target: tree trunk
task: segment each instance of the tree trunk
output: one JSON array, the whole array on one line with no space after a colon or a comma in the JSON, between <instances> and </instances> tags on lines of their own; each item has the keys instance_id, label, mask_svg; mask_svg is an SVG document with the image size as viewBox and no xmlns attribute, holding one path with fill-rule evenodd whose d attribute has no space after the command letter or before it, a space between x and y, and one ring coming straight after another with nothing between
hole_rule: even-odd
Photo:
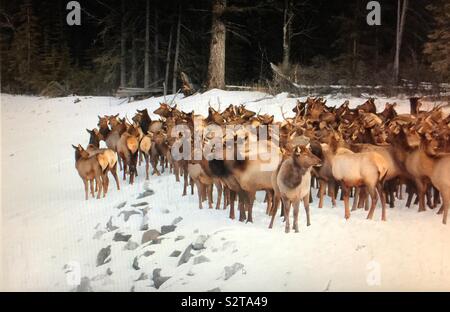
<instances>
[{"instance_id":1,"label":"tree trunk","mask_svg":"<svg viewBox=\"0 0 450 312\"><path fill-rule=\"evenodd\" d=\"M165 75L164 90L164 95L166 95L166 91L168 87L169 76L170 62L171 49L172 41L172 31L173 29L171 27L169 38L168 46L167 50L166 65Z\"/></svg>"},{"instance_id":2,"label":"tree trunk","mask_svg":"<svg viewBox=\"0 0 450 312\"><path fill-rule=\"evenodd\" d=\"M137 85L137 38L134 38L133 36L132 41L131 60L131 79L130 83L132 87L136 87Z\"/></svg>"},{"instance_id":3,"label":"tree trunk","mask_svg":"<svg viewBox=\"0 0 450 312\"><path fill-rule=\"evenodd\" d=\"M290 64L290 45L291 27L290 25L293 17L292 14L291 10L291 6L289 0L285 0L285 4L283 18L283 52L282 69L283 73L288 75L289 68Z\"/></svg>"},{"instance_id":4,"label":"tree trunk","mask_svg":"<svg viewBox=\"0 0 450 312\"><path fill-rule=\"evenodd\" d=\"M396 41L396 46L394 64L394 83L397 84L399 83L399 62L400 52L405 21L406 17L406 13L408 5L408 0L403 0L403 7L402 4L402 0L397 0L398 2L397 18Z\"/></svg>"},{"instance_id":5,"label":"tree trunk","mask_svg":"<svg viewBox=\"0 0 450 312\"><path fill-rule=\"evenodd\" d=\"M125 2L126 1L122 0L122 9L121 30L121 43L120 72L120 86L125 88L126 84L126 41L125 20Z\"/></svg>"},{"instance_id":6,"label":"tree trunk","mask_svg":"<svg viewBox=\"0 0 450 312\"><path fill-rule=\"evenodd\" d=\"M179 11L177 27L175 54L174 59L173 75L172 90L174 95L177 91L177 81L178 73L177 75L178 67L178 61L179 53L180 39L181 19L181 7L180 5Z\"/></svg>"},{"instance_id":7,"label":"tree trunk","mask_svg":"<svg viewBox=\"0 0 450 312\"><path fill-rule=\"evenodd\" d=\"M145 46L144 67L144 88L148 88L150 83L150 73L149 69L150 61L150 28L150 0L146 0L146 18L145 39Z\"/></svg>"},{"instance_id":8,"label":"tree trunk","mask_svg":"<svg viewBox=\"0 0 450 312\"><path fill-rule=\"evenodd\" d=\"M223 20L222 19L222 15L226 7L226 0L213 0L212 15L211 37L210 48L210 53L208 67L208 72L207 85L208 89L218 88L223 90L225 87L225 52L226 32L226 28Z\"/></svg>"},{"instance_id":9,"label":"tree trunk","mask_svg":"<svg viewBox=\"0 0 450 312\"><path fill-rule=\"evenodd\" d=\"M159 78L159 30L158 15L158 11L155 3L154 20L154 26L155 30L154 35L154 53L153 57L154 59L153 64L154 62L153 71L153 78L156 82Z\"/></svg>"}]
</instances>

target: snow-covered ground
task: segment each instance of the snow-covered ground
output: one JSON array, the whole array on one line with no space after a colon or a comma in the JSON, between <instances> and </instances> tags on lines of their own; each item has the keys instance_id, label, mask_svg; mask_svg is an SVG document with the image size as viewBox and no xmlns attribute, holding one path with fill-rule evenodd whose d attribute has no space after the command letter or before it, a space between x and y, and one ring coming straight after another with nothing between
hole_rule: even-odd
<instances>
[{"instance_id":1,"label":"snow-covered ground","mask_svg":"<svg viewBox=\"0 0 450 312\"><path fill-rule=\"evenodd\" d=\"M342 201L333 209L328 201L323 209L317 209L317 199L311 206L312 225L307 228L304 212L300 211L300 233L284 234L282 220L278 218L273 230L269 230L262 193L258 193L253 225L227 219L228 211L197 208L197 194L181 197L182 184L176 182L173 175L152 176L147 184L144 179L144 166L140 166L137 181L133 187L121 181L122 191L117 191L112 180L109 193L105 199L85 201L82 182L74 167L74 154L71 144L88 144L88 135L85 129L96 127L98 115L119 113L131 117L137 108L153 111L164 99L156 98L130 103L110 97L78 97L81 101L74 103L75 97L52 99L1 94L1 99L2 245L3 290L69 291L77 287L73 285L81 276L82 288L97 291L204 291L211 290L232 291L236 290L269 291L319 291L450 290L450 226L442 225L440 216L430 210L419 214L416 206L408 210L400 200L395 209L388 209L388 222L381 222L379 206L373 221L366 220L366 211L355 211L349 221L344 220ZM249 109L275 115L275 119L281 119L280 104L289 117L296 100L283 93L275 97L260 92L229 92L214 90L175 101L182 110L205 114L209 103L216 108L224 109L228 104L246 104ZM379 110L388 102L398 102L398 112L409 112L408 99L377 99ZM111 251L104 265L97 266L98 254L103 247ZM142 235L153 238L151 230L171 232L142 244ZM339 105L345 100L340 97L328 98L328 105ZM364 98L350 98L352 106L364 103ZM113 237L129 241L114 241ZM181 259L189 260L179 265ZM146 223L148 230L141 230Z\"/></svg>"}]
</instances>

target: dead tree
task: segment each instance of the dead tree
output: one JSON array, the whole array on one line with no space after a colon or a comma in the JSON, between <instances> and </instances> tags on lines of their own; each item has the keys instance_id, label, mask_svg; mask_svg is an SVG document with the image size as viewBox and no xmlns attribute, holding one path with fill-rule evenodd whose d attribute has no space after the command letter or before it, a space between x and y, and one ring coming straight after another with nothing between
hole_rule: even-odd
<instances>
[{"instance_id":1,"label":"dead tree","mask_svg":"<svg viewBox=\"0 0 450 312\"><path fill-rule=\"evenodd\" d=\"M145 39L145 46L144 67L144 88L148 88L150 83L150 74L149 70L150 62L150 24L150 0L146 0L146 18Z\"/></svg>"}]
</instances>

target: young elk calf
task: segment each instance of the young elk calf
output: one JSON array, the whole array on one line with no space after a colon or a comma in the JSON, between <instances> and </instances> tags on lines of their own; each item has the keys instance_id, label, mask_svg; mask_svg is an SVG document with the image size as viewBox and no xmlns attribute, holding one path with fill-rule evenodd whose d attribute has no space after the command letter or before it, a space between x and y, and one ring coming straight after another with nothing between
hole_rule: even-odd
<instances>
[{"instance_id":1,"label":"young elk calf","mask_svg":"<svg viewBox=\"0 0 450 312\"><path fill-rule=\"evenodd\" d=\"M293 154L285 159L279 166L277 170L272 173L272 185L275 193L274 206L272 210L272 216L269 227L272 228L280 197L283 202L285 221L285 230L287 234L290 230L290 226L289 217L291 204L293 206L294 212L294 220L293 229L298 233L298 217L300 201L303 200L307 218L307 226L310 226L309 200L311 177L311 168L320 164L321 160L316 156L305 146L296 146L294 150Z\"/></svg>"},{"instance_id":2,"label":"young elk calf","mask_svg":"<svg viewBox=\"0 0 450 312\"><path fill-rule=\"evenodd\" d=\"M85 188L85 199L88 200L88 184L90 181L91 185L90 189L93 197L94 197L94 189L93 182L95 179L95 182L98 187L97 199L99 199L101 195L102 187L102 175L103 175L101 166L96 157L89 157L88 153L79 145L78 146L72 145L75 150L75 166L80 176L83 181ZM105 181L103 179L103 184Z\"/></svg>"}]
</instances>

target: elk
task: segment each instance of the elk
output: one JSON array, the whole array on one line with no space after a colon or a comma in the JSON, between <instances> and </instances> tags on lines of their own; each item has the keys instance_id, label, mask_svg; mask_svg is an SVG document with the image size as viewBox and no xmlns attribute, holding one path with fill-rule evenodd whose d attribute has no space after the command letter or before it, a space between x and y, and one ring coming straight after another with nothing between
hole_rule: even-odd
<instances>
[{"instance_id":1,"label":"elk","mask_svg":"<svg viewBox=\"0 0 450 312\"><path fill-rule=\"evenodd\" d=\"M289 218L291 205L293 206L294 214L294 220L293 229L298 233L298 217L300 200L303 200L304 205L307 218L307 226L310 226L309 201L309 197L311 185L311 168L320 164L321 160L310 151L309 148L301 145L294 148L293 154L282 161L276 170L272 172L271 179L272 186L274 190L274 201L271 220L268 228L272 228L277 209L278 204L280 197L283 202L285 221L285 230L287 234L290 230L290 225Z\"/></svg>"},{"instance_id":2,"label":"elk","mask_svg":"<svg viewBox=\"0 0 450 312\"><path fill-rule=\"evenodd\" d=\"M75 166L77 170L79 175L83 181L85 189L85 199L88 200L88 187L89 189L88 182L92 183L90 188L92 196L94 197L94 190L93 181L95 180L96 185L98 186L97 195L97 199L100 198L104 181L102 181L102 175L103 175L101 166L96 157L90 157L80 144L78 146L72 145L75 150Z\"/></svg>"},{"instance_id":3,"label":"elk","mask_svg":"<svg viewBox=\"0 0 450 312\"><path fill-rule=\"evenodd\" d=\"M385 199L383 191L383 184L388 168L385 159L376 152L367 152L355 153L348 149L342 147L338 147L338 142L332 138L330 145L323 143L321 145L324 156L331 164L332 172L336 181L340 183L343 193L345 209L345 218L350 219L349 198L349 192L351 187L358 187L365 186L371 197L371 206L367 218L372 219L375 208L378 198L377 191L381 198L382 208L382 220L386 221Z\"/></svg>"},{"instance_id":4,"label":"elk","mask_svg":"<svg viewBox=\"0 0 450 312\"><path fill-rule=\"evenodd\" d=\"M96 156L98 160L107 179L107 188L103 191L107 192L108 188L109 180L105 171L109 171L113 176L115 180L116 184L118 190L120 190L119 180L117 174L117 155L112 149L99 148L100 134L97 129L94 128L93 130L86 129L90 135L89 144L86 149L86 151L89 155L89 157Z\"/></svg>"},{"instance_id":5,"label":"elk","mask_svg":"<svg viewBox=\"0 0 450 312\"><path fill-rule=\"evenodd\" d=\"M115 121L119 114L113 116L106 116L102 117L98 116L99 121L98 124L100 136L99 135L100 140L104 140L106 144L107 148L117 152L117 144L120 139L121 134L124 132L124 127L119 122ZM110 118L115 126L111 129L109 128ZM122 164L120 158L118 158L119 166L122 171Z\"/></svg>"},{"instance_id":6,"label":"elk","mask_svg":"<svg viewBox=\"0 0 450 312\"><path fill-rule=\"evenodd\" d=\"M126 180L126 170L129 166L130 181L129 179L130 184L134 184L134 177L136 173L136 169L139 144L138 137L139 134L136 129L134 125L130 125L127 131L124 132L117 143L117 151L119 155L123 162L123 180Z\"/></svg>"}]
</instances>

